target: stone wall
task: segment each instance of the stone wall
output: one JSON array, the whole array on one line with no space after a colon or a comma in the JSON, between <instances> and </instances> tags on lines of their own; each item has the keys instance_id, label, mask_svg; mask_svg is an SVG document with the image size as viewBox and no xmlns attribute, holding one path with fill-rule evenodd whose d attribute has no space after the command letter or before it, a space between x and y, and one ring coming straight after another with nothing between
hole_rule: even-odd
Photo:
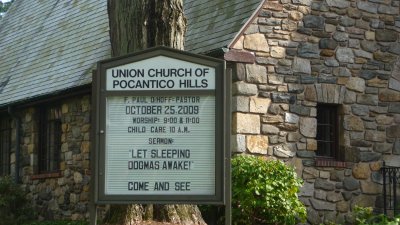
<instances>
[{"instance_id":1,"label":"stone wall","mask_svg":"<svg viewBox=\"0 0 400 225\"><path fill-rule=\"evenodd\" d=\"M37 158L38 150L38 107L31 107L18 112L21 119L21 155L20 162L21 170L20 174L24 189L29 192L28 197L32 200L32 204L38 213L39 218L54 219L83 219L88 218L89 186L90 177L89 170L90 126L90 96L84 96L60 101L62 114L61 119L62 123L60 173L38 174L38 162Z\"/></svg>"},{"instance_id":2,"label":"stone wall","mask_svg":"<svg viewBox=\"0 0 400 225\"><path fill-rule=\"evenodd\" d=\"M295 166L298 173L305 181L300 197L308 209L308 223L317 224L328 220L343 223L351 220L350 212L355 205L381 207L382 177L379 172L383 159L389 165L400 166L400 67L399 56L400 52L399 35L400 29L399 0L348 1L338 0L313 1L308 0L271 0L266 2L256 18L247 27L230 50L232 55L250 53L245 61L235 60L232 85L233 97L232 146L234 152L262 155L278 158ZM345 152L345 163L341 162L330 163L316 160L316 103L327 103L340 105L340 146Z\"/></svg>"}]
</instances>

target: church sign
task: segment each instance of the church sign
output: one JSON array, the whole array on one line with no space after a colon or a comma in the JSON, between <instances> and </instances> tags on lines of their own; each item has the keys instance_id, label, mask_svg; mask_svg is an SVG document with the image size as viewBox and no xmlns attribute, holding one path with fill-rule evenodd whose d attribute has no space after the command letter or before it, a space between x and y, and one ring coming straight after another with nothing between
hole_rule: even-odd
<instances>
[{"instance_id":1,"label":"church sign","mask_svg":"<svg viewBox=\"0 0 400 225\"><path fill-rule=\"evenodd\" d=\"M135 54L99 62L96 76L93 82L96 126L93 130L95 138L94 150L95 154L95 202L100 203L194 203L223 203L224 199L225 131L224 114L226 110L224 96L224 61L163 47L158 47Z\"/></svg>"}]
</instances>

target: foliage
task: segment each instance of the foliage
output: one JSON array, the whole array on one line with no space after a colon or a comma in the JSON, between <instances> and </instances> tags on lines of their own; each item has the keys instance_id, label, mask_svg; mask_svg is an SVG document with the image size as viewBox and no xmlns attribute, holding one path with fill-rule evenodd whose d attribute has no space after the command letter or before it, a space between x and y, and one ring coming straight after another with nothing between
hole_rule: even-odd
<instances>
[{"instance_id":1,"label":"foliage","mask_svg":"<svg viewBox=\"0 0 400 225\"><path fill-rule=\"evenodd\" d=\"M400 217L398 216L392 219L382 214L377 215L373 214L373 209L370 207L361 207L355 206L354 210L355 218L355 224L358 225L399 225L400 223Z\"/></svg>"},{"instance_id":2,"label":"foliage","mask_svg":"<svg viewBox=\"0 0 400 225\"><path fill-rule=\"evenodd\" d=\"M293 168L286 166L283 162L275 160L265 160L260 157L240 155L232 158L232 220L236 224L295 224L300 220L304 221L306 217L306 208L299 200L297 194L302 184L302 180L298 178Z\"/></svg>"},{"instance_id":3,"label":"foliage","mask_svg":"<svg viewBox=\"0 0 400 225\"><path fill-rule=\"evenodd\" d=\"M13 0L9 2L4 2L4 4L1 0L0 3L0 13L5 13L14 1L15 0Z\"/></svg>"},{"instance_id":4,"label":"foliage","mask_svg":"<svg viewBox=\"0 0 400 225\"><path fill-rule=\"evenodd\" d=\"M89 223L85 221L73 221L63 220L60 220L56 221L37 221L23 224L26 225L88 225Z\"/></svg>"},{"instance_id":5,"label":"foliage","mask_svg":"<svg viewBox=\"0 0 400 225\"><path fill-rule=\"evenodd\" d=\"M0 225L8 225L21 224L29 219L33 217L33 210L29 206L29 204L26 198L26 194L19 185L15 184L10 177L2 177L0 180Z\"/></svg>"}]
</instances>

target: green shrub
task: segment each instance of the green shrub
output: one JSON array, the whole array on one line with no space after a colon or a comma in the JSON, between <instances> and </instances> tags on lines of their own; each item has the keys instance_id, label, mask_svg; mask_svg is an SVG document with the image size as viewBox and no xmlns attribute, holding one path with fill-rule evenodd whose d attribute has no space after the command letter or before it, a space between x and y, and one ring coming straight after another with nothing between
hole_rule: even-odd
<instances>
[{"instance_id":1,"label":"green shrub","mask_svg":"<svg viewBox=\"0 0 400 225\"><path fill-rule=\"evenodd\" d=\"M21 224L26 221L33 217L33 212L29 205L28 201L27 201L25 192L21 188L20 186L14 183L10 177L2 177L0 180L0 225L8 225Z\"/></svg>"},{"instance_id":2,"label":"green shrub","mask_svg":"<svg viewBox=\"0 0 400 225\"><path fill-rule=\"evenodd\" d=\"M294 224L300 221L304 221L306 217L306 208L299 200L297 194L302 184L302 180L298 178L293 168L287 166L282 162L275 160L265 160L260 157L242 155L232 158L232 221L236 224Z\"/></svg>"},{"instance_id":3,"label":"green shrub","mask_svg":"<svg viewBox=\"0 0 400 225\"><path fill-rule=\"evenodd\" d=\"M398 216L394 218L389 218L383 214L375 215L373 211L372 207L363 207L355 206L354 210L355 222L356 225L399 225L400 223L400 217Z\"/></svg>"}]
</instances>

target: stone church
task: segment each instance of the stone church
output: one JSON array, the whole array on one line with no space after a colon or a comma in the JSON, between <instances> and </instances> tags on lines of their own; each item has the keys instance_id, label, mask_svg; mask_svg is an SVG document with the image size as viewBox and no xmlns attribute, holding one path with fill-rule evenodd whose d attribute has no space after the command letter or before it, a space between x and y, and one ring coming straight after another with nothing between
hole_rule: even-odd
<instances>
[{"instance_id":1,"label":"stone church","mask_svg":"<svg viewBox=\"0 0 400 225\"><path fill-rule=\"evenodd\" d=\"M400 25L399 0L253 0L209 1L184 0L184 8L188 24L185 40L185 51L224 59L232 77L232 117L231 152L260 155L281 160L294 167L304 183L298 198L307 206L308 224L318 224L328 221L343 223L350 220L350 214L355 205L373 207L378 211L383 209L383 177L381 171L382 165L400 167ZM107 8L107 1L85 0L48 1L30 0L17 0L0 22L0 176L10 175L23 186L42 219L87 219L91 176L90 163L92 117L91 90L92 75L97 62L111 57Z\"/></svg>"}]
</instances>

